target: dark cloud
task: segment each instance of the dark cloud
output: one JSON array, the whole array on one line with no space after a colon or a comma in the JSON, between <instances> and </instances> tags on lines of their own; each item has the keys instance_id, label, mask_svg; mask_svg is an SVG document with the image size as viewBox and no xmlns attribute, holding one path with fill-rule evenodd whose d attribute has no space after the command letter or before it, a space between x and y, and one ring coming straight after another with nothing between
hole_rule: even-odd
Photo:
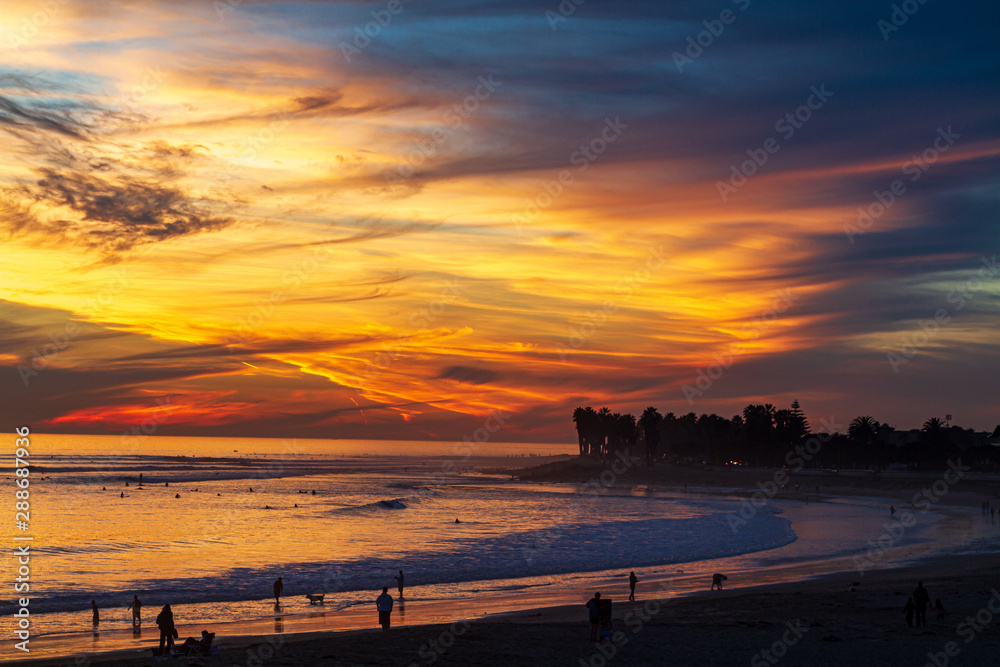
<instances>
[{"instance_id":1,"label":"dark cloud","mask_svg":"<svg viewBox=\"0 0 1000 667\"><path fill-rule=\"evenodd\" d=\"M440 379L449 379L468 384L486 384L494 382L500 377L497 372L488 369L457 365L445 367L437 378Z\"/></svg>"},{"instance_id":2,"label":"dark cloud","mask_svg":"<svg viewBox=\"0 0 1000 667\"><path fill-rule=\"evenodd\" d=\"M236 222L230 213L231 205L204 195L191 195L180 183L202 147L154 141L143 144L120 144L109 150L108 144L115 144L114 130L137 122L137 118L87 100L71 104L54 102L44 79L18 78L24 103L0 94L0 126L35 174L34 179L20 179L2 189L0 228L17 235L34 235L43 243L54 244L70 243L99 251L108 260L139 246L225 228Z\"/></svg>"}]
</instances>

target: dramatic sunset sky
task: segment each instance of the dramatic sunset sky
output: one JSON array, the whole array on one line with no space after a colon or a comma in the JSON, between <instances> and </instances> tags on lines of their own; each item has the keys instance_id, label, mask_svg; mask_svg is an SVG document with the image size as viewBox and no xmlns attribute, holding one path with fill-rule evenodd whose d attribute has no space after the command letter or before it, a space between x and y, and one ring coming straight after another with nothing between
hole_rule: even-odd
<instances>
[{"instance_id":1,"label":"dramatic sunset sky","mask_svg":"<svg viewBox=\"0 0 1000 667\"><path fill-rule=\"evenodd\" d=\"M824 416L842 424L862 413L904 429L950 413L959 425L992 430L1000 420L1000 84L997 8L992 3L908 0L909 15L885 2L648 1L464 0L348 2L0 1L0 239L0 413L5 423L44 432L118 433L156 414L161 435L232 435L451 440L472 433L494 409L507 415L499 441L574 441L570 412L578 405L733 415L749 402L801 403L815 427ZM859 207L875 214L859 226Z\"/></svg>"}]
</instances>

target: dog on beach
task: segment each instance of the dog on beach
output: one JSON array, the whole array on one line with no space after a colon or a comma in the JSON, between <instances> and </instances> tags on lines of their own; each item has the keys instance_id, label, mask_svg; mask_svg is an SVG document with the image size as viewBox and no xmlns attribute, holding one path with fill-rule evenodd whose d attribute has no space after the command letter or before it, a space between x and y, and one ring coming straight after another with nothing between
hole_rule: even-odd
<instances>
[{"instance_id":1,"label":"dog on beach","mask_svg":"<svg viewBox=\"0 0 1000 667\"><path fill-rule=\"evenodd\" d=\"M723 589L722 582L728 579L727 576L719 573L715 573L712 577L712 583L711 590L718 588L719 591Z\"/></svg>"}]
</instances>

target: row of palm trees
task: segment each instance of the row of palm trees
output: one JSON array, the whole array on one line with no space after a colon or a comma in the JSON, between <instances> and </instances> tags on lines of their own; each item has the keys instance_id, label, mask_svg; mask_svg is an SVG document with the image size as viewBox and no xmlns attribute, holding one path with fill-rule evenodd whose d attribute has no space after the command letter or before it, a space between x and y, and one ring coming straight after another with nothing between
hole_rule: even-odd
<instances>
[{"instance_id":1,"label":"row of palm trees","mask_svg":"<svg viewBox=\"0 0 1000 667\"><path fill-rule=\"evenodd\" d=\"M674 455L695 456L704 450L714 448L713 458L720 458L737 443L757 445L758 450L772 444L793 445L803 440L810 432L809 424L798 402L794 401L787 409L779 409L770 403L747 405L741 414L728 419L715 414L698 416L693 412L678 416L671 412L663 415L654 407L647 407L637 420L632 414L613 413L606 406L597 411L590 407L577 407L572 414L577 431L580 455L603 459L610 458L620 451L643 455L647 465L651 466L665 454L660 442L668 442Z\"/></svg>"},{"instance_id":2,"label":"row of palm trees","mask_svg":"<svg viewBox=\"0 0 1000 667\"><path fill-rule=\"evenodd\" d=\"M782 465L789 451L809 437L812 430L797 400L787 408L779 408L769 403L747 405L740 414L727 419L716 414L661 414L656 407L647 407L637 420L633 414L613 412L608 408L577 407L573 413L581 456L608 459L620 452L643 457L648 467L668 456L678 459L705 460L715 463L737 461L754 465ZM846 435L832 433L810 465L883 467L895 462L920 467L933 467L962 450L963 460L971 460L982 469L996 469L1000 464L1000 448L975 445L977 436L970 429L950 428L945 420L935 417L924 422L919 441L898 448L888 436L894 429L865 414L851 421ZM1000 437L1000 425L993 436Z\"/></svg>"}]
</instances>

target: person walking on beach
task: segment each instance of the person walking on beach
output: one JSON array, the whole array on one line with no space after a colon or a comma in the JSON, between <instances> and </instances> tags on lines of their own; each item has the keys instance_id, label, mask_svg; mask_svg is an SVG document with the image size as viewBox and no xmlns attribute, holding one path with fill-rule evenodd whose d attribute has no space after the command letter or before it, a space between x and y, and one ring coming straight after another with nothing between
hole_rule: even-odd
<instances>
[{"instance_id":1,"label":"person walking on beach","mask_svg":"<svg viewBox=\"0 0 1000 667\"><path fill-rule=\"evenodd\" d=\"M635 598L635 590L638 580L634 571L630 571L629 581L630 591L629 600L634 602Z\"/></svg>"},{"instance_id":2,"label":"person walking on beach","mask_svg":"<svg viewBox=\"0 0 1000 667\"><path fill-rule=\"evenodd\" d=\"M394 577L395 580L396 578L399 597L402 599L404 590L404 575L401 569L398 576Z\"/></svg>"},{"instance_id":3,"label":"person walking on beach","mask_svg":"<svg viewBox=\"0 0 1000 667\"><path fill-rule=\"evenodd\" d=\"M913 597L916 613L916 627L926 627L926 614L927 608L930 603L929 595L927 591L924 587L922 581L919 581L917 587L913 593Z\"/></svg>"},{"instance_id":4,"label":"person walking on beach","mask_svg":"<svg viewBox=\"0 0 1000 667\"><path fill-rule=\"evenodd\" d=\"M594 597L585 604L587 605L590 624L590 641L596 641L597 637L600 619L600 600L601 596L600 592L595 592Z\"/></svg>"},{"instance_id":5,"label":"person walking on beach","mask_svg":"<svg viewBox=\"0 0 1000 667\"><path fill-rule=\"evenodd\" d=\"M99 611L95 600L92 600L92 612L93 610L92 621L93 625L96 629L100 622Z\"/></svg>"},{"instance_id":6,"label":"person walking on beach","mask_svg":"<svg viewBox=\"0 0 1000 667\"><path fill-rule=\"evenodd\" d=\"M283 581L281 576L274 582L273 587L273 592L275 599L275 603L276 605L280 604L280 597L283 591Z\"/></svg>"},{"instance_id":7,"label":"person walking on beach","mask_svg":"<svg viewBox=\"0 0 1000 667\"><path fill-rule=\"evenodd\" d=\"M141 625L141 609L142 603L135 594L128 608L132 610L132 626Z\"/></svg>"},{"instance_id":8,"label":"person walking on beach","mask_svg":"<svg viewBox=\"0 0 1000 667\"><path fill-rule=\"evenodd\" d=\"M904 608L905 618L907 626L913 628L914 609L915 607L912 595L910 596Z\"/></svg>"},{"instance_id":9,"label":"person walking on beach","mask_svg":"<svg viewBox=\"0 0 1000 667\"><path fill-rule=\"evenodd\" d=\"M164 655L164 648L166 643L167 653L172 653L174 645L174 639L176 635L176 630L174 624L173 614L170 605L166 603L155 620L160 632L159 655Z\"/></svg>"},{"instance_id":10,"label":"person walking on beach","mask_svg":"<svg viewBox=\"0 0 1000 667\"><path fill-rule=\"evenodd\" d=\"M388 587L383 587L383 592L376 600L376 605L378 612L379 622L385 632L390 629L390 618L393 606L393 599L388 593Z\"/></svg>"}]
</instances>

